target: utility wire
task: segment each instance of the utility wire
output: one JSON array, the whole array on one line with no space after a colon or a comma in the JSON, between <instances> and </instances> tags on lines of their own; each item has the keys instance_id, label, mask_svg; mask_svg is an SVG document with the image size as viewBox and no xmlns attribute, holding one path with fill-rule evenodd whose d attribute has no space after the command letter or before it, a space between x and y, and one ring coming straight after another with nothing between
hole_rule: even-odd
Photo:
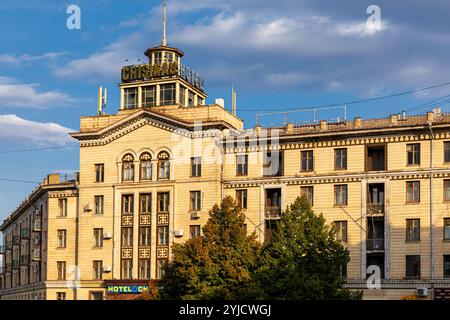
<instances>
[{"instance_id":1,"label":"utility wire","mask_svg":"<svg viewBox=\"0 0 450 320\"><path fill-rule=\"evenodd\" d=\"M4 151L0 151L0 154L21 153L24 152L29 152L44 151L48 150L67 149L72 149L75 147L68 146L64 146L62 147L48 147L32 149L14 150Z\"/></svg>"},{"instance_id":2,"label":"utility wire","mask_svg":"<svg viewBox=\"0 0 450 320\"><path fill-rule=\"evenodd\" d=\"M8 179L0 178L0 181L9 182L25 183L32 184L39 184L39 182L34 181L18 180L12 179Z\"/></svg>"}]
</instances>

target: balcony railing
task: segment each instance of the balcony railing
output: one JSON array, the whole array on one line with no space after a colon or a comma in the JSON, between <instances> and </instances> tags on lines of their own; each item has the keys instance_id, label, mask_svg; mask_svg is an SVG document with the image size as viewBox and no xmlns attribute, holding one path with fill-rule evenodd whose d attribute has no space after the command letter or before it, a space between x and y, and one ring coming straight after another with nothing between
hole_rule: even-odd
<instances>
[{"instance_id":1,"label":"balcony railing","mask_svg":"<svg viewBox=\"0 0 450 320\"><path fill-rule=\"evenodd\" d=\"M266 215L266 218L271 219L276 219L281 218L281 207L279 206L268 206L265 211Z\"/></svg>"},{"instance_id":2,"label":"balcony railing","mask_svg":"<svg viewBox=\"0 0 450 320\"><path fill-rule=\"evenodd\" d=\"M35 218L34 222L33 223L33 232L38 232L42 231L41 222L41 218Z\"/></svg>"},{"instance_id":3,"label":"balcony railing","mask_svg":"<svg viewBox=\"0 0 450 320\"><path fill-rule=\"evenodd\" d=\"M12 238L12 243L13 247L15 245L20 245L20 236L18 235L13 235Z\"/></svg>"},{"instance_id":4,"label":"balcony railing","mask_svg":"<svg viewBox=\"0 0 450 320\"><path fill-rule=\"evenodd\" d=\"M377 250L384 250L384 246L385 240L384 238L381 238L377 239L367 239L366 242L366 249L370 251Z\"/></svg>"},{"instance_id":5,"label":"balcony railing","mask_svg":"<svg viewBox=\"0 0 450 320\"><path fill-rule=\"evenodd\" d=\"M30 256L28 255L21 255L20 261L21 265L29 265L30 259L29 260Z\"/></svg>"},{"instance_id":6,"label":"balcony railing","mask_svg":"<svg viewBox=\"0 0 450 320\"><path fill-rule=\"evenodd\" d=\"M371 214L377 214L384 213L384 204L373 204L369 203L367 206L368 213Z\"/></svg>"},{"instance_id":7,"label":"balcony railing","mask_svg":"<svg viewBox=\"0 0 450 320\"><path fill-rule=\"evenodd\" d=\"M22 228L21 233L21 237L24 239L30 239L31 235L31 231L30 228Z\"/></svg>"},{"instance_id":8,"label":"balcony railing","mask_svg":"<svg viewBox=\"0 0 450 320\"><path fill-rule=\"evenodd\" d=\"M35 249L32 251L31 260L34 261L39 261L41 260L41 256L40 251L39 249Z\"/></svg>"},{"instance_id":9,"label":"balcony railing","mask_svg":"<svg viewBox=\"0 0 450 320\"><path fill-rule=\"evenodd\" d=\"M17 260L13 260L12 267L14 269L19 269L20 267L20 261L18 258Z\"/></svg>"}]
</instances>

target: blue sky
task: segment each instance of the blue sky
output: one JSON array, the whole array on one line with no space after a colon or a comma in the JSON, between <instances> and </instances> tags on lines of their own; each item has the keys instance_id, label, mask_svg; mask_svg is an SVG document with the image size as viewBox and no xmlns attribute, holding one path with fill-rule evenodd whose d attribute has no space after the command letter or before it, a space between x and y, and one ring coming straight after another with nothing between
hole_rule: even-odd
<instances>
[{"instance_id":1,"label":"blue sky","mask_svg":"<svg viewBox=\"0 0 450 320\"><path fill-rule=\"evenodd\" d=\"M245 120L247 127L254 126L256 112L276 111L356 100L391 94L450 81L450 19L446 16L450 10L450 2L445 0L374 1L356 0L333 1L301 0L168 0L168 28L169 44L186 52L184 62L204 76L210 104L215 98L224 97L229 108L232 83L238 91L238 115ZM97 88L101 84L109 89L109 103L106 112L113 113L118 109L118 87L121 66L144 58L143 51L161 42L161 1L145 0L86 0L74 1L36 0L2 0L0 4L0 167L0 219L6 217L36 185L32 183L6 182L1 178L39 182L50 172L78 170L78 146L66 133L79 129L79 116L96 114ZM448 85L435 89L393 98L349 105L348 116L383 117L395 112L423 113L437 105L428 103L450 94ZM75 4L81 8L81 30L67 30L67 6ZM381 27L374 31L367 28L367 9L373 3L381 8ZM294 114L290 120L299 122L301 114ZM448 111L448 101L437 104ZM280 120L272 117L265 120L270 124ZM331 118L338 115L322 113L322 117Z\"/></svg>"}]
</instances>

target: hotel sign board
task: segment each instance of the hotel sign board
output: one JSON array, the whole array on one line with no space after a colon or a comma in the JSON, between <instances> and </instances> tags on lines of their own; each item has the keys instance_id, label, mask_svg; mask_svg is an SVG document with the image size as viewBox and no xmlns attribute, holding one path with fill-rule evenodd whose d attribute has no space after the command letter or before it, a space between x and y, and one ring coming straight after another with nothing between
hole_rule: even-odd
<instances>
[{"instance_id":1,"label":"hotel sign board","mask_svg":"<svg viewBox=\"0 0 450 320\"><path fill-rule=\"evenodd\" d=\"M146 291L148 291L149 287L148 285L108 285L107 288L107 294L140 294Z\"/></svg>"},{"instance_id":2,"label":"hotel sign board","mask_svg":"<svg viewBox=\"0 0 450 320\"><path fill-rule=\"evenodd\" d=\"M189 68L178 62L163 62L165 63L150 65L152 64L147 64L127 66L122 67L121 77L123 83L159 79L167 77L179 76L197 88L203 91L204 89L204 79L199 76L199 75Z\"/></svg>"}]
</instances>

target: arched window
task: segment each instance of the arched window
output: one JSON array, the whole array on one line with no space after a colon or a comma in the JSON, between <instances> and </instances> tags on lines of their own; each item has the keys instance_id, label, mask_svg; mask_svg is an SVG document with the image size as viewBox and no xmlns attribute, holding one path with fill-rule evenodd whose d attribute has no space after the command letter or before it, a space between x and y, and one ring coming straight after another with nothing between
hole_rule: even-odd
<instances>
[{"instance_id":1,"label":"arched window","mask_svg":"<svg viewBox=\"0 0 450 320\"><path fill-rule=\"evenodd\" d=\"M170 179L170 162L169 158L170 158L169 154L164 151L159 153L158 158L158 179Z\"/></svg>"},{"instance_id":2,"label":"arched window","mask_svg":"<svg viewBox=\"0 0 450 320\"><path fill-rule=\"evenodd\" d=\"M151 160L152 158L150 154L149 153L145 153L140 156L140 180L151 180L152 178L152 165Z\"/></svg>"},{"instance_id":3,"label":"arched window","mask_svg":"<svg viewBox=\"0 0 450 320\"><path fill-rule=\"evenodd\" d=\"M134 157L130 154L128 154L124 156L122 160L123 176L123 181L134 181Z\"/></svg>"}]
</instances>

